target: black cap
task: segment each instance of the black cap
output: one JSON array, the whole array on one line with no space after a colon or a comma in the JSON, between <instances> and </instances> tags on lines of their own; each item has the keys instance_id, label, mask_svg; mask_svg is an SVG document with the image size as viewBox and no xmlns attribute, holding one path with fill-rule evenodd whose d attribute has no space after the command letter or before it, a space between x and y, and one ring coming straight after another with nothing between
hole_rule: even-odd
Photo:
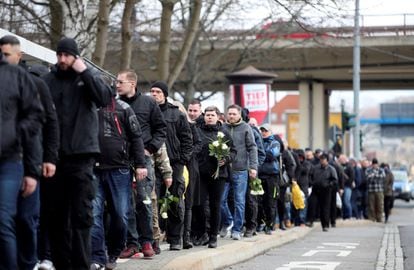
<instances>
[{"instance_id":1,"label":"black cap","mask_svg":"<svg viewBox=\"0 0 414 270\"><path fill-rule=\"evenodd\" d=\"M372 159L372 164L378 164L378 160L375 158Z\"/></svg>"},{"instance_id":2,"label":"black cap","mask_svg":"<svg viewBox=\"0 0 414 270\"><path fill-rule=\"evenodd\" d=\"M165 82L161 81L158 81L154 83L151 86L151 88L157 88L161 89L165 97L168 97L168 86Z\"/></svg>"},{"instance_id":3,"label":"black cap","mask_svg":"<svg viewBox=\"0 0 414 270\"><path fill-rule=\"evenodd\" d=\"M62 52L70 54L76 57L80 55L77 44L75 40L71 38L63 37L58 43L56 51L57 54Z\"/></svg>"}]
</instances>

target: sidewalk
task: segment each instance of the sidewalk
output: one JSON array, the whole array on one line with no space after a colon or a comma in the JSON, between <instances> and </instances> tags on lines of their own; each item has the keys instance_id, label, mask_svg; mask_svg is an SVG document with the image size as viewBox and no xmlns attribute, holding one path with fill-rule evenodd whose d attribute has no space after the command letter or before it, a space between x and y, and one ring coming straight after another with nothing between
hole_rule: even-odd
<instances>
[{"instance_id":1,"label":"sidewalk","mask_svg":"<svg viewBox=\"0 0 414 270\"><path fill-rule=\"evenodd\" d=\"M266 235L260 232L257 236L250 238L243 238L239 241L233 240L229 238L218 238L218 247L210 250L207 246L195 247L191 249L178 251L169 251L167 243L162 245L162 253L151 259L119 259L117 269L124 270L140 269L141 270L152 270L156 269L169 270L183 270L187 269L196 270L219 269L248 260L271 249L303 237L313 230L321 230L320 223L315 223L313 228L303 227L294 227L285 231L279 230L275 231L272 235ZM370 224L370 221L362 220L346 220L348 221L337 220L337 226L358 226Z\"/></svg>"}]
</instances>

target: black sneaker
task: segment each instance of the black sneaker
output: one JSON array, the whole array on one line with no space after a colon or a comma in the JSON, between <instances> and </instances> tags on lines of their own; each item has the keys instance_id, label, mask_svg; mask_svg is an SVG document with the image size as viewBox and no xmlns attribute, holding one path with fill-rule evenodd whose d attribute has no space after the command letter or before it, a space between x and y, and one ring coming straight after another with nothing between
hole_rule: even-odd
<instances>
[{"instance_id":1,"label":"black sneaker","mask_svg":"<svg viewBox=\"0 0 414 270\"><path fill-rule=\"evenodd\" d=\"M254 234L252 233L254 233L253 230L249 229L247 229L244 234L244 237L249 238L253 237Z\"/></svg>"},{"instance_id":2,"label":"black sneaker","mask_svg":"<svg viewBox=\"0 0 414 270\"><path fill-rule=\"evenodd\" d=\"M108 260L105 266L105 269L107 270L111 270L116 268L117 264L116 262L117 258L118 257L113 256L109 256Z\"/></svg>"}]
</instances>

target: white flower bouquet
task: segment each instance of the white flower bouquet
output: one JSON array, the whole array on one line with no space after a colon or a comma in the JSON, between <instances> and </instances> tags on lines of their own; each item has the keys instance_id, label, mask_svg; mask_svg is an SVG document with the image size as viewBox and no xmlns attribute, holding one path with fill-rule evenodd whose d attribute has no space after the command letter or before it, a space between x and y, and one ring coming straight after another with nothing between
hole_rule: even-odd
<instances>
[{"instance_id":1,"label":"white flower bouquet","mask_svg":"<svg viewBox=\"0 0 414 270\"><path fill-rule=\"evenodd\" d=\"M171 207L170 204L173 202L177 203L179 202L179 198L178 197L174 197L169 191L167 188L164 198L159 199L160 209L160 214L163 219L167 219L168 217L168 211L169 211Z\"/></svg>"},{"instance_id":2,"label":"white flower bouquet","mask_svg":"<svg viewBox=\"0 0 414 270\"><path fill-rule=\"evenodd\" d=\"M261 181L260 179L256 177L257 178L250 179L249 184L250 190L250 194L253 195L263 195L264 193L263 187L262 186Z\"/></svg>"},{"instance_id":3,"label":"white flower bouquet","mask_svg":"<svg viewBox=\"0 0 414 270\"><path fill-rule=\"evenodd\" d=\"M212 176L214 179L218 179L219 173L220 166L219 162L223 160L230 155L230 149L228 145L227 144L228 141L224 140L225 135L224 133L219 131L217 134L217 140L213 141L209 144L209 154L210 156L214 156L217 160L218 161L217 168L215 172Z\"/></svg>"}]
</instances>

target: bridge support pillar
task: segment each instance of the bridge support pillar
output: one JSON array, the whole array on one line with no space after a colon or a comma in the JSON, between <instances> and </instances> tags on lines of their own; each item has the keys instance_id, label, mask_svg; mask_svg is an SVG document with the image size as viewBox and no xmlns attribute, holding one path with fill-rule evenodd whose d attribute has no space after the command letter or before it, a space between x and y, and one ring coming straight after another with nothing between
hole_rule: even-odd
<instances>
[{"instance_id":1,"label":"bridge support pillar","mask_svg":"<svg viewBox=\"0 0 414 270\"><path fill-rule=\"evenodd\" d=\"M299 83L299 89L300 95L299 100L299 143L301 148L309 147L313 149L319 148L324 149L328 149L328 139L329 117L329 95L328 91L325 91L324 84L313 81L308 81Z\"/></svg>"}]
</instances>

